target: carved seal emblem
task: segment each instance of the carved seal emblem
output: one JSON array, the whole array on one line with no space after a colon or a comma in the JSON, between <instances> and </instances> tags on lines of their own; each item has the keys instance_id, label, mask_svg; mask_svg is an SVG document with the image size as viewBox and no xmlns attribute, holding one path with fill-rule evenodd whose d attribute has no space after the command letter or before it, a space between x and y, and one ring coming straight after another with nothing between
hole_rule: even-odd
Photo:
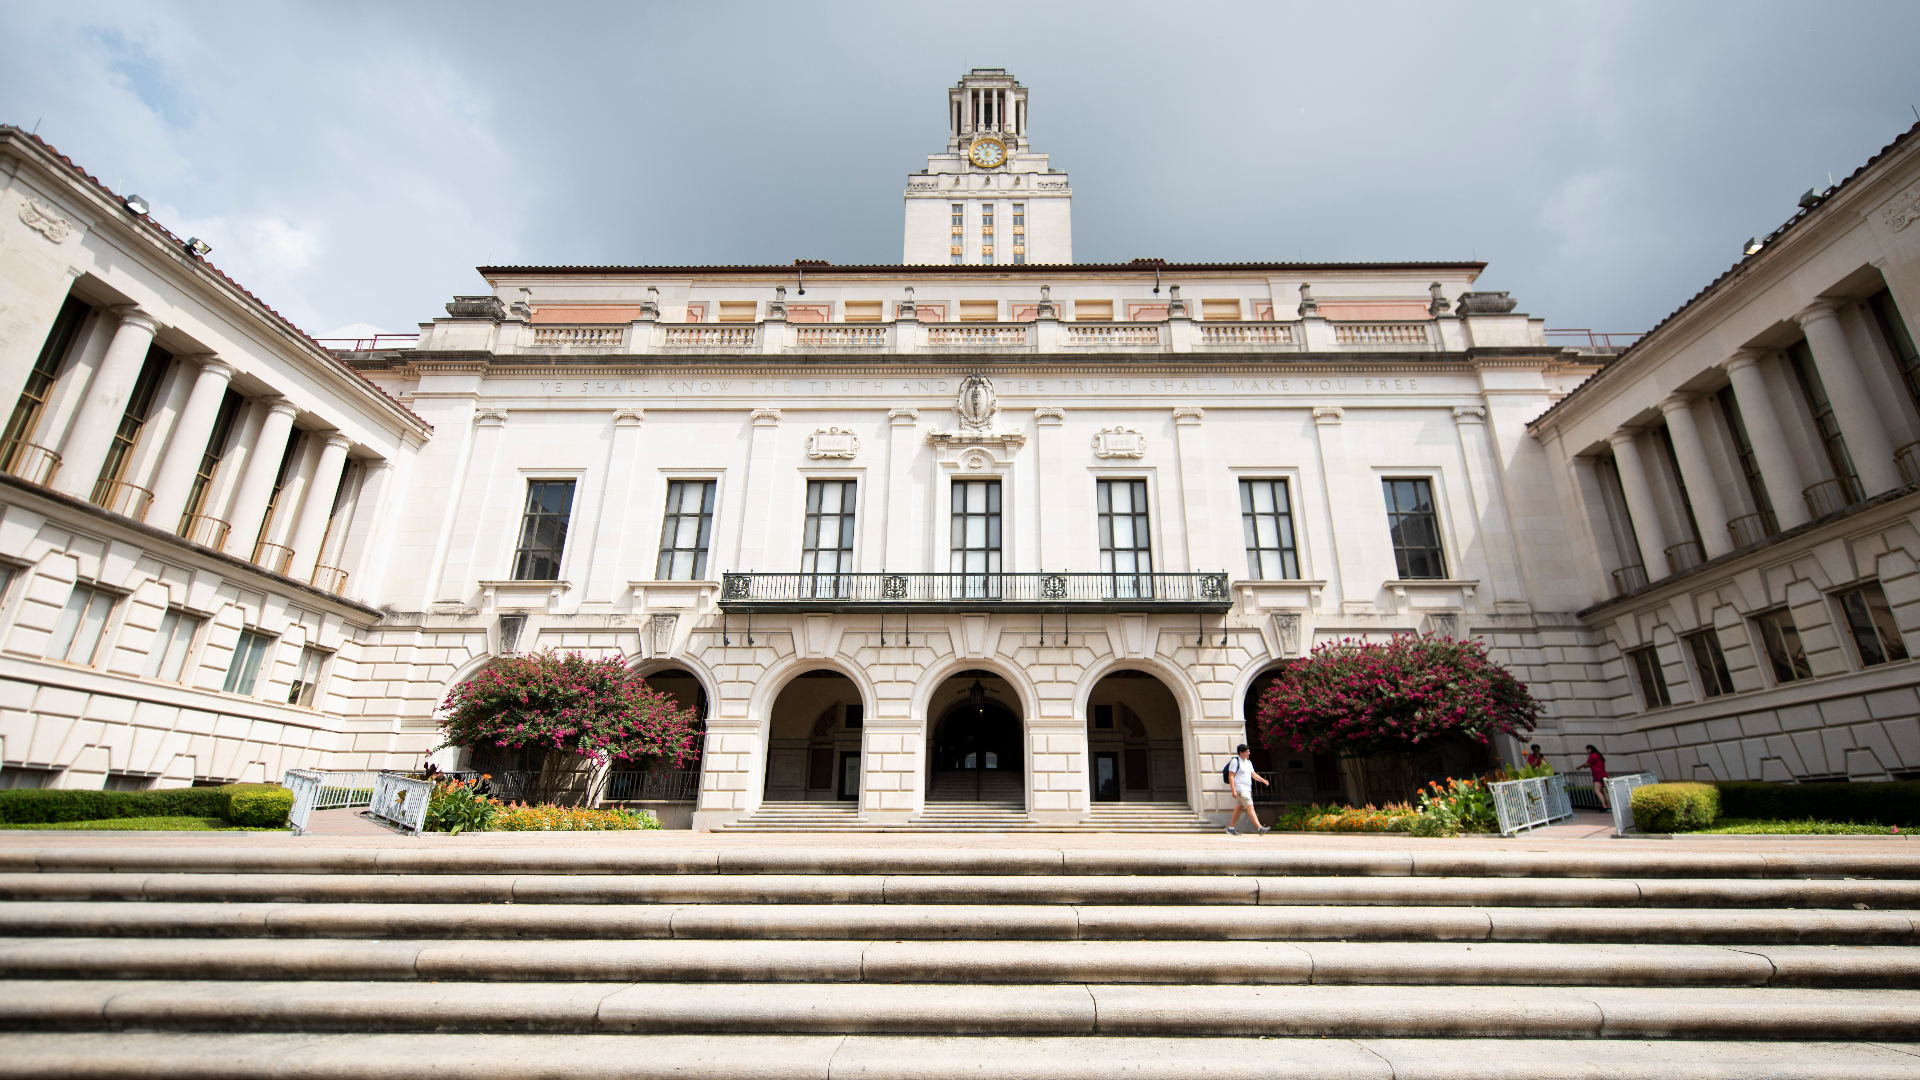
<instances>
[{"instance_id":1,"label":"carved seal emblem","mask_svg":"<svg viewBox=\"0 0 1920 1080\"><path fill-rule=\"evenodd\" d=\"M1915 185L1895 197L1891 205L1883 211L1883 219L1890 230L1897 233L1904 230L1907 226L1920 219L1920 185Z\"/></svg>"},{"instance_id":2,"label":"carved seal emblem","mask_svg":"<svg viewBox=\"0 0 1920 1080\"><path fill-rule=\"evenodd\" d=\"M990 379L975 371L966 377L960 385L956 406L963 428L976 430L990 428L998 411L997 398Z\"/></svg>"},{"instance_id":3,"label":"carved seal emblem","mask_svg":"<svg viewBox=\"0 0 1920 1080\"><path fill-rule=\"evenodd\" d=\"M52 242L58 244L64 241L71 231L71 225L48 207L30 198L24 201L19 211L19 219L29 227L41 233Z\"/></svg>"}]
</instances>

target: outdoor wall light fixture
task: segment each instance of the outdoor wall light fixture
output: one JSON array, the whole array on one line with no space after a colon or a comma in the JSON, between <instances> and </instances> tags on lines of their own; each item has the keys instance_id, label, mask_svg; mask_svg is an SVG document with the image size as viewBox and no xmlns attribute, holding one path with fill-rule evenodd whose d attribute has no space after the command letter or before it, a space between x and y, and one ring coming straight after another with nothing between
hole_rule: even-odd
<instances>
[{"instance_id":1,"label":"outdoor wall light fixture","mask_svg":"<svg viewBox=\"0 0 1920 1080\"><path fill-rule=\"evenodd\" d=\"M1761 250L1764 245L1756 238L1750 238L1743 247L1743 253L1748 256L1756 254Z\"/></svg>"},{"instance_id":2,"label":"outdoor wall light fixture","mask_svg":"<svg viewBox=\"0 0 1920 1080\"><path fill-rule=\"evenodd\" d=\"M978 712L983 712L986 698L986 692L981 682L977 678L968 691L969 703Z\"/></svg>"},{"instance_id":3,"label":"outdoor wall light fixture","mask_svg":"<svg viewBox=\"0 0 1920 1080\"><path fill-rule=\"evenodd\" d=\"M150 207L146 200L136 194L131 194L125 198L124 203L129 210L137 215L144 216L148 214Z\"/></svg>"},{"instance_id":4,"label":"outdoor wall light fixture","mask_svg":"<svg viewBox=\"0 0 1920 1080\"><path fill-rule=\"evenodd\" d=\"M186 250L195 256L203 257L212 251L211 246L199 238L195 237L189 239L185 245Z\"/></svg>"}]
</instances>

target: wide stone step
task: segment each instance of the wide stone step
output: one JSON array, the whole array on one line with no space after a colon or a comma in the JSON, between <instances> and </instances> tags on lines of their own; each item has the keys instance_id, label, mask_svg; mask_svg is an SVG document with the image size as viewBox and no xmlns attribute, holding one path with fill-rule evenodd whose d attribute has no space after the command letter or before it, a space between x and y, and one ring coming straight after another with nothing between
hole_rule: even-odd
<instances>
[{"instance_id":1,"label":"wide stone step","mask_svg":"<svg viewBox=\"0 0 1920 1080\"><path fill-rule=\"evenodd\" d=\"M1595 850L1537 852L1475 849L1443 844L1406 850L1283 847L1280 840L1251 838L1231 850L1168 850L1021 848L839 848L819 844L719 849L631 846L553 848L458 846L458 839L400 847L316 848L285 846L238 847L190 845L88 846L0 849L0 871L360 874L696 874L1157 875L1594 878L1887 879L1920 880L1920 856L1777 851Z\"/></svg>"},{"instance_id":2,"label":"wide stone step","mask_svg":"<svg viewBox=\"0 0 1920 1080\"><path fill-rule=\"evenodd\" d=\"M163 874L47 872L0 875L0 897L9 900L260 902L568 903L985 904L1365 905L1718 908L1920 909L1920 881L1511 878L1237 877L1218 876L674 875Z\"/></svg>"},{"instance_id":3,"label":"wide stone step","mask_svg":"<svg viewBox=\"0 0 1920 1080\"><path fill-rule=\"evenodd\" d=\"M1900 1039L1920 1031L1920 991L1721 988L1046 985L652 984L593 983L157 982L43 980L0 983L0 1029L19 1031L84 1030L423 1032L634 1034L849 1034L1368 1037Z\"/></svg>"},{"instance_id":4,"label":"wide stone step","mask_svg":"<svg viewBox=\"0 0 1920 1080\"><path fill-rule=\"evenodd\" d=\"M415 940L50 938L0 940L0 977L15 979L292 979L471 982L956 983L1106 983L1290 985L1541 985L1818 987L1920 989L1920 950L1906 947L1631 945L1566 945L1527 943L1116 941Z\"/></svg>"},{"instance_id":5,"label":"wide stone step","mask_svg":"<svg viewBox=\"0 0 1920 1080\"><path fill-rule=\"evenodd\" d=\"M1594 1078L1671 1077L1686 1080L1754 1080L1761 1077L1913 1080L1920 1050L1912 1043L1883 1044L1791 1041L1650 1041L1559 1039L1415 1039L753 1035L124 1034L106 1040L85 1032L0 1034L0 1077L124 1080L248 1080L268 1076L382 1080L430 1073L441 1080L685 1080L690 1077L754 1080L842 1080L855 1077L900 1080L1014 1076L1027 1080L1081 1080L1117 1076L1146 1080L1589 1080Z\"/></svg>"},{"instance_id":6,"label":"wide stone step","mask_svg":"<svg viewBox=\"0 0 1920 1080\"><path fill-rule=\"evenodd\" d=\"M1770 944L1880 945L1920 943L1913 911L1359 906L1206 906L870 904L800 905L671 904L139 903L12 902L0 906L0 930L11 936L65 936L573 938L1003 940L1154 940L1299 941L1330 940L1586 942L1755 945Z\"/></svg>"}]
</instances>

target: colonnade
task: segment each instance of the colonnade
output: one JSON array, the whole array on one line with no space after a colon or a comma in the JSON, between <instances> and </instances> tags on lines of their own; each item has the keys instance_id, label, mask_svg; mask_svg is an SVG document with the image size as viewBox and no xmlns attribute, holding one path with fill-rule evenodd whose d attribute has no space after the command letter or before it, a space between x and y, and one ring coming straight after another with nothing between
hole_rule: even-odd
<instances>
[{"instance_id":1,"label":"colonnade","mask_svg":"<svg viewBox=\"0 0 1920 1080\"><path fill-rule=\"evenodd\" d=\"M1832 481L1808 476L1797 462L1760 366L1767 349L1742 348L1719 363L1728 378L1774 520L1749 522L1743 518L1763 518L1763 513L1731 517L1691 407L1698 394L1674 394L1657 403L1673 447L1675 464L1699 529L1704 558L1712 559L1770 534L1803 525L1830 509L1830 501L1817 501L1814 489ZM1895 448L1875 403L1872 392L1837 317L1838 302L1821 301L1795 314L1866 498L1904 486ZM1671 553L1686 542L1670 544L1656 498L1653 475L1643 460L1637 439L1644 429L1624 426L1608 436L1638 551L1619 552L1628 571L1636 559L1650 580L1689 568L1690 561ZM1591 500L1591 458L1574 458L1582 494Z\"/></svg>"},{"instance_id":2,"label":"colonnade","mask_svg":"<svg viewBox=\"0 0 1920 1080\"><path fill-rule=\"evenodd\" d=\"M269 544L265 531L282 463L281 448L287 446L299 409L283 397L262 398L266 415L230 436L231 444L248 448L233 461L241 471L224 519L189 504L206 453L223 449L209 446L235 371L213 353L180 357L182 378L192 383L169 431L143 424L139 440L167 440L144 489L122 477L109 486L98 483L161 323L134 304L110 309L119 321L105 350L90 373L80 364L70 365L60 378L88 379L63 438L58 431L41 435L60 462L47 484L51 489L177 533L182 537L333 592L341 592L352 568L319 563L331 513L346 476L351 438L336 429L310 432L320 443L297 518L283 534L287 544ZM358 562L366 555L366 533L373 525L375 513L360 513L338 547L337 563ZM366 461L361 494L383 495L390 461Z\"/></svg>"}]
</instances>

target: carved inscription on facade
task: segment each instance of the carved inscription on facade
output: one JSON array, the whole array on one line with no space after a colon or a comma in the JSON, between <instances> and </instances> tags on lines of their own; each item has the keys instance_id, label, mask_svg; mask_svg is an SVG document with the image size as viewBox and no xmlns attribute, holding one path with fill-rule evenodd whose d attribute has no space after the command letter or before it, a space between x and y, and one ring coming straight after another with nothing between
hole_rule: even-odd
<instances>
[{"instance_id":1,"label":"carved inscription on facade","mask_svg":"<svg viewBox=\"0 0 1920 1080\"><path fill-rule=\"evenodd\" d=\"M1146 436L1135 430L1117 426L1103 429L1093 436L1093 446L1096 456L1103 459L1118 458L1142 458L1146 451Z\"/></svg>"},{"instance_id":2,"label":"carved inscription on facade","mask_svg":"<svg viewBox=\"0 0 1920 1080\"><path fill-rule=\"evenodd\" d=\"M858 437L853 432L834 427L816 430L807 440L807 456L812 459L834 458L839 459L851 459L857 456L860 444Z\"/></svg>"}]
</instances>

